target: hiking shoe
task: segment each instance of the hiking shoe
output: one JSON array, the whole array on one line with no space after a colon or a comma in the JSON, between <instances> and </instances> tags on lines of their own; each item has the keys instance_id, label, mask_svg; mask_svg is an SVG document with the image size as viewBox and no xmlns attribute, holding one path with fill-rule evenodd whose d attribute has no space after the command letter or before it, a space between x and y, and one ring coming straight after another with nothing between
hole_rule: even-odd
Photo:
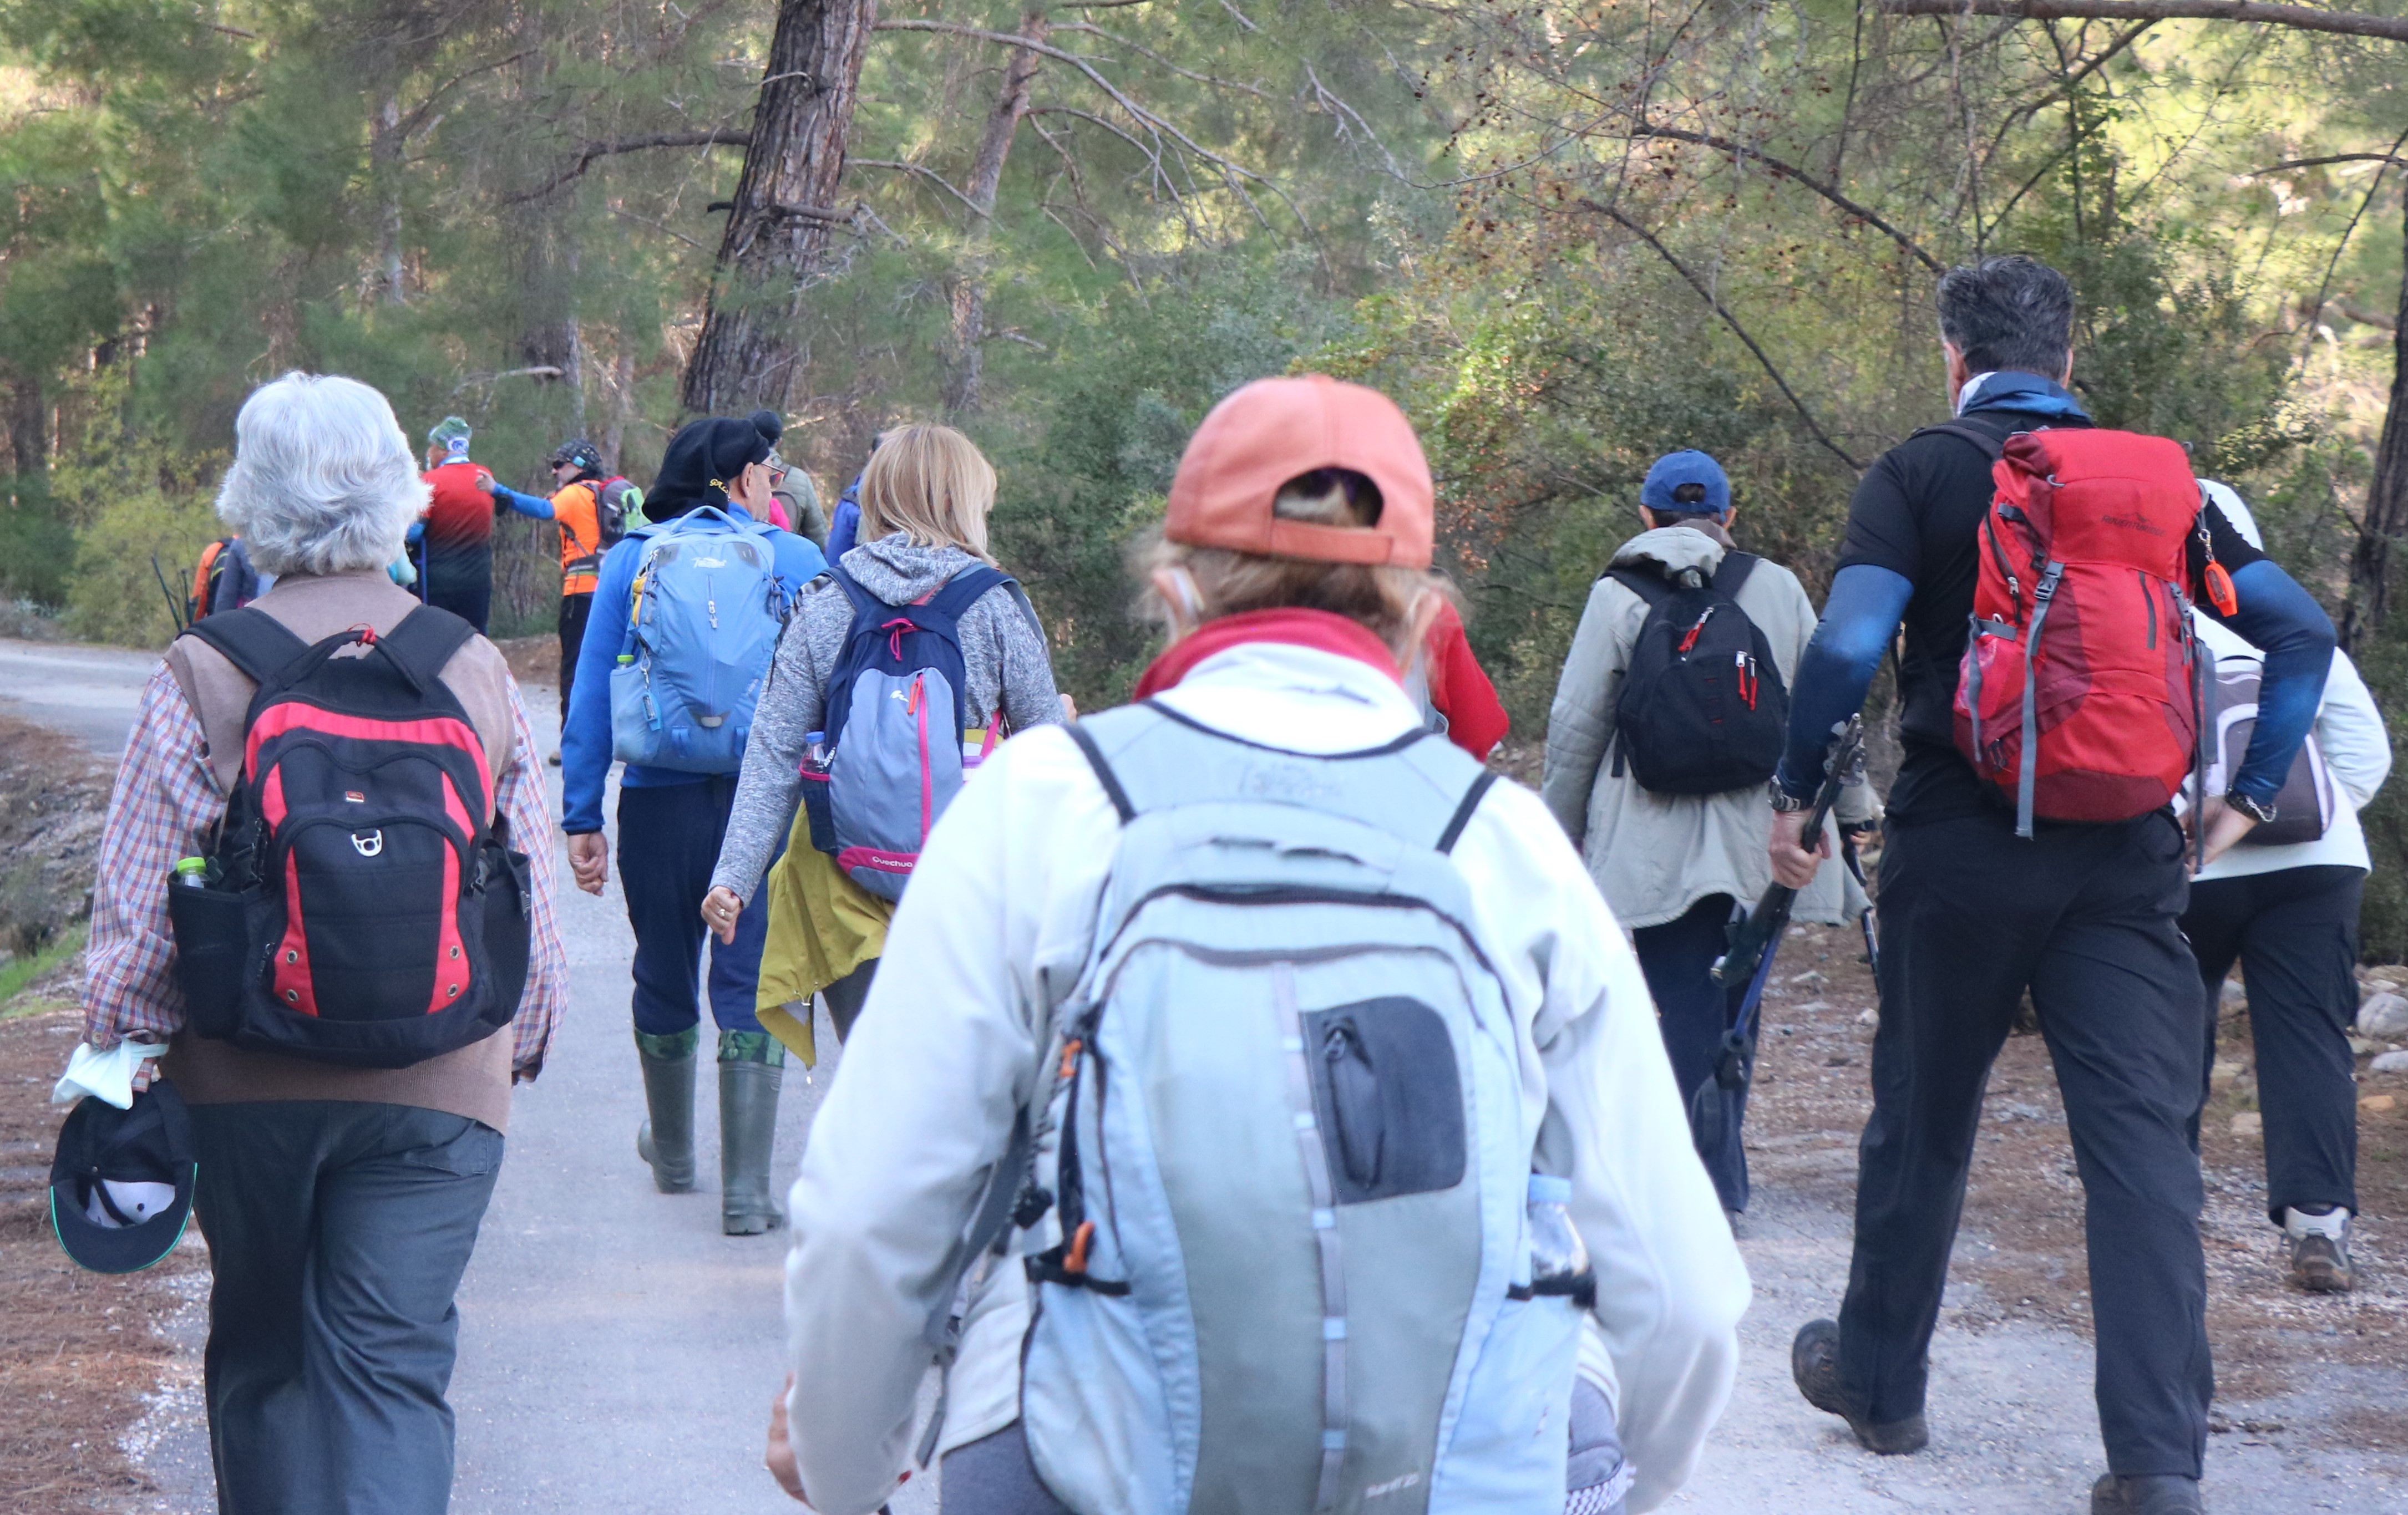
<instances>
[{"instance_id":1,"label":"hiking shoe","mask_svg":"<svg viewBox=\"0 0 2408 1515\"><path fill-rule=\"evenodd\" d=\"M1799 1331L1791 1348L1793 1378L1803 1397L1813 1407L1843 1419L1864 1448L1883 1455L1898 1455L1917 1452L1928 1443L1925 1417L1920 1413L1895 1422L1874 1424L1861 1416L1848 1404L1841 1389L1838 1366L1840 1327L1836 1322L1827 1319L1811 1322Z\"/></svg>"},{"instance_id":2,"label":"hiking shoe","mask_svg":"<svg viewBox=\"0 0 2408 1515\"><path fill-rule=\"evenodd\" d=\"M548 764L552 766L560 766L562 763L562 756L560 752L554 751L548 757Z\"/></svg>"},{"instance_id":3,"label":"hiking shoe","mask_svg":"<svg viewBox=\"0 0 2408 1515\"><path fill-rule=\"evenodd\" d=\"M2092 1490L2091 1515L2205 1515L2198 1479L2175 1475L2124 1477L2110 1473L2100 1478Z\"/></svg>"},{"instance_id":4,"label":"hiking shoe","mask_svg":"<svg viewBox=\"0 0 2408 1515\"><path fill-rule=\"evenodd\" d=\"M2347 1249L2348 1210L2328 1205L2318 1214L2289 1207L2285 1213L2285 1231L2290 1246L2290 1278L2295 1286L2306 1292L2321 1293L2349 1293L2354 1283L2353 1270Z\"/></svg>"}]
</instances>

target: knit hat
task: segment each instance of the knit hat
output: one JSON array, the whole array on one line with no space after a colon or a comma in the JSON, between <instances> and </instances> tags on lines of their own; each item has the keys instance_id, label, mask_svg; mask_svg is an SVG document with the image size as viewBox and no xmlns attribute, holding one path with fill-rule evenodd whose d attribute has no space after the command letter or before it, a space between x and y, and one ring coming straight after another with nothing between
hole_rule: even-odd
<instances>
[{"instance_id":1,"label":"knit hat","mask_svg":"<svg viewBox=\"0 0 2408 1515\"><path fill-rule=\"evenodd\" d=\"M783 430L777 413L764 408L747 419L706 418L687 423L671 437L644 507L648 519L661 522L702 506L727 507L727 486L747 465L766 461Z\"/></svg>"},{"instance_id":2,"label":"knit hat","mask_svg":"<svg viewBox=\"0 0 2408 1515\"><path fill-rule=\"evenodd\" d=\"M1314 375L1258 379L1243 386L1216 405L1197 429L1179 465L1168 497L1165 536L1172 541L1265 555L1340 563L1428 568L1434 542L1434 486L1425 456L1411 424L1394 402L1375 390ZM1271 507L1282 486L1301 475L1328 468L1351 469L1371 479L1383 501L1378 522L1366 528L1276 519Z\"/></svg>"},{"instance_id":3,"label":"knit hat","mask_svg":"<svg viewBox=\"0 0 2408 1515\"><path fill-rule=\"evenodd\" d=\"M445 454L446 461L464 460L467 457L472 433L468 423L459 416L447 416L431 430L427 437L430 451L439 450Z\"/></svg>"}]
</instances>

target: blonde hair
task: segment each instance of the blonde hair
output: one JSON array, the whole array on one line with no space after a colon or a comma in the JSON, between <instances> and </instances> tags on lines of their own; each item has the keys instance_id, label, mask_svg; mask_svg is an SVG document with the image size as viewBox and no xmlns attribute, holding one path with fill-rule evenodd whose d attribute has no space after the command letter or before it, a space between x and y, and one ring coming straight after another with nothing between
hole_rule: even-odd
<instances>
[{"instance_id":1,"label":"blonde hair","mask_svg":"<svg viewBox=\"0 0 2408 1515\"><path fill-rule=\"evenodd\" d=\"M1401 658L1406 655L1417 602L1426 591L1454 600L1454 587L1441 573L1401 566L1357 565L1250 553L1169 541L1156 533L1140 548L1136 566L1145 588L1145 608L1168 627L1174 613L1152 580L1159 569L1184 569L1202 603L1185 607L1198 622L1269 608L1309 608L1338 614L1366 626ZM1351 470L1325 469L1304 474L1282 486L1271 506L1275 517L1318 524L1365 528L1377 522L1383 504L1377 487L1368 477Z\"/></svg>"},{"instance_id":2,"label":"blonde hair","mask_svg":"<svg viewBox=\"0 0 2408 1515\"><path fill-rule=\"evenodd\" d=\"M959 431L938 424L911 424L883 434L865 470L859 498L862 518L857 540L867 543L901 532L916 546L955 546L991 564L987 547L987 522L996 492L996 473L976 446Z\"/></svg>"}]
</instances>

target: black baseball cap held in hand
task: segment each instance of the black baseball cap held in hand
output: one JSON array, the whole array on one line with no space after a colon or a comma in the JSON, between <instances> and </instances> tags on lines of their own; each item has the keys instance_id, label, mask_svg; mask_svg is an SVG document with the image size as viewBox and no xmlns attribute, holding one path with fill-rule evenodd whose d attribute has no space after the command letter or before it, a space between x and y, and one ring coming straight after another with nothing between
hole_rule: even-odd
<instances>
[{"instance_id":1,"label":"black baseball cap held in hand","mask_svg":"<svg viewBox=\"0 0 2408 1515\"><path fill-rule=\"evenodd\" d=\"M178 1245L189 1218L197 1171L196 1145L189 1111L171 1083L162 1079L135 1096L130 1109L121 1110L98 1097L86 1096L70 1111L60 1132L50 1175L50 1216L53 1229L67 1255L83 1267L105 1274L127 1274L154 1265Z\"/></svg>"}]
</instances>

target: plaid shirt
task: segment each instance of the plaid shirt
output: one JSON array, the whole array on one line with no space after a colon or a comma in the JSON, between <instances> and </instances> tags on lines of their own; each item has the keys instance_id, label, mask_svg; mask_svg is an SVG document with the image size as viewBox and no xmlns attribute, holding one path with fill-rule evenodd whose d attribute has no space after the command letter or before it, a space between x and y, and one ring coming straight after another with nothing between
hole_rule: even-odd
<instances>
[{"instance_id":1,"label":"plaid shirt","mask_svg":"<svg viewBox=\"0 0 2408 1515\"><path fill-rule=\"evenodd\" d=\"M165 882L178 858L207 853L227 803L207 764L205 733L164 662L146 688L116 779L98 855L87 958L85 1041L104 1051L133 1033L165 1040L185 1023L183 997L172 975L174 950L166 911ZM551 827L540 750L514 683L509 693L516 758L496 787L496 804L512 838L529 843L531 953L527 983L514 1022L514 1082L535 1079L567 997L567 971L554 910Z\"/></svg>"}]
</instances>

